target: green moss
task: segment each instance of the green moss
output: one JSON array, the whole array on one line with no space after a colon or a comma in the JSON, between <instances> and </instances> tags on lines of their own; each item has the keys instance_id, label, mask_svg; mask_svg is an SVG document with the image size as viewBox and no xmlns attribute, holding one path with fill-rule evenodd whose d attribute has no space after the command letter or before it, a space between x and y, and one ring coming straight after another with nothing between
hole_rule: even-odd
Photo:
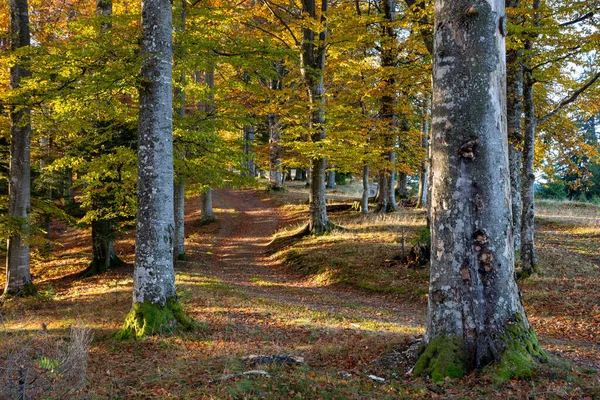
<instances>
[{"instance_id":1,"label":"green moss","mask_svg":"<svg viewBox=\"0 0 600 400\"><path fill-rule=\"evenodd\" d=\"M464 376L467 370L461 338L457 336L440 336L434 338L421 350L421 354L414 368L414 372L415 376L429 376L434 382L443 382L446 377L457 378Z\"/></svg>"},{"instance_id":2,"label":"green moss","mask_svg":"<svg viewBox=\"0 0 600 400\"><path fill-rule=\"evenodd\" d=\"M117 333L115 337L118 340L130 339L132 338L139 339L145 336L165 332L173 332L177 330L193 330L202 326L185 314L180 303L176 297L172 297L167 300L166 305L155 304L145 301L142 303L135 303L132 309L126 318L124 325Z\"/></svg>"},{"instance_id":3,"label":"green moss","mask_svg":"<svg viewBox=\"0 0 600 400\"><path fill-rule=\"evenodd\" d=\"M490 367L490 373L496 382L503 382L515 378L531 378L537 369L540 362L547 362L549 358L540 345L532 327L527 329L521 316L517 314L512 322L507 326L501 339L505 347L505 350L499 362Z\"/></svg>"},{"instance_id":4,"label":"green moss","mask_svg":"<svg viewBox=\"0 0 600 400\"><path fill-rule=\"evenodd\" d=\"M189 257L186 252L182 253L177 256L177 260L181 261L185 261L188 260Z\"/></svg>"}]
</instances>

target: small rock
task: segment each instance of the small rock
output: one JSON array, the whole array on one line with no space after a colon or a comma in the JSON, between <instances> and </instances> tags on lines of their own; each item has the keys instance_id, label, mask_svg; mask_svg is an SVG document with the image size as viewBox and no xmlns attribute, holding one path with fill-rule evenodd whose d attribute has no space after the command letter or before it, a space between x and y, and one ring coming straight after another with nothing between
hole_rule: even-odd
<instances>
[{"instance_id":1,"label":"small rock","mask_svg":"<svg viewBox=\"0 0 600 400\"><path fill-rule=\"evenodd\" d=\"M386 380L384 378L373 375L369 375L368 377L373 380L377 382L384 383Z\"/></svg>"}]
</instances>

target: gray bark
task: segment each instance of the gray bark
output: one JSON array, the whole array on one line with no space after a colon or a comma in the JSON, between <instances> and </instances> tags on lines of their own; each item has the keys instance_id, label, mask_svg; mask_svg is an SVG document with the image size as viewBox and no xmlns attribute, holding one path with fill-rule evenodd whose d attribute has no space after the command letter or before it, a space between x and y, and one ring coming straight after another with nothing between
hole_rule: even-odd
<instances>
[{"instance_id":1,"label":"gray bark","mask_svg":"<svg viewBox=\"0 0 600 400\"><path fill-rule=\"evenodd\" d=\"M380 49L381 66L385 69L390 69L396 66L397 58L397 45L395 28L389 24L396 22L396 0L382 0L384 18L386 23L382 28L381 36L382 36ZM397 141L395 133L397 129L396 98L396 79L392 76L388 76L384 81L384 86L380 101L381 105L380 118L388 123L389 128L385 138L385 145L390 149L395 148ZM383 155L391 167L380 170L379 178L379 190L378 203L375 211L385 213L398 210L395 197L394 171L393 167L396 161L396 150L389 150Z\"/></svg>"},{"instance_id":2,"label":"gray bark","mask_svg":"<svg viewBox=\"0 0 600 400\"><path fill-rule=\"evenodd\" d=\"M10 130L11 134L8 215L18 229L10 233L7 245L6 277L5 294L18 294L31 286L29 243L31 178L30 169L30 135L31 131L30 118L30 109L26 106L10 105ZM27 0L9 0L8 4L10 16L10 47L12 51L30 45L30 32L29 27L28 4ZM29 71L18 64L10 68L10 90L17 89L20 85L21 80L29 75Z\"/></svg>"},{"instance_id":3,"label":"gray bark","mask_svg":"<svg viewBox=\"0 0 600 400\"><path fill-rule=\"evenodd\" d=\"M309 126L312 141L316 143L326 138L325 117L324 113L325 97L324 75L326 51L326 44L328 33L326 26L326 21L328 9L328 0L321 0L321 16L320 21L326 28L317 35L310 27L304 26L302 30L301 73L308 92L311 110ZM309 229L311 233L319 234L329 230L331 225L328 219L326 208L325 172L326 166L326 159L322 156L316 156L310 160L311 175L310 180L309 207ZM302 12L315 21L317 14L315 0L302 0Z\"/></svg>"},{"instance_id":4,"label":"gray bark","mask_svg":"<svg viewBox=\"0 0 600 400\"><path fill-rule=\"evenodd\" d=\"M408 198L409 194L408 183L408 175L405 173L400 172L402 173L398 173L398 180L397 184L398 196L399 198L404 199Z\"/></svg>"},{"instance_id":5,"label":"gray bark","mask_svg":"<svg viewBox=\"0 0 600 400\"><path fill-rule=\"evenodd\" d=\"M426 96L423 102L421 121L421 137L422 139L421 144L425 154L423 161L421 162L421 166L419 180L419 185L416 208L420 208L428 205L428 196L429 188L428 190L429 160L429 126L430 128L429 120L429 95Z\"/></svg>"},{"instance_id":6,"label":"gray bark","mask_svg":"<svg viewBox=\"0 0 600 400\"><path fill-rule=\"evenodd\" d=\"M244 139L244 153L246 158L244 167L247 170L243 172L246 175L254 177L256 173L254 158L254 150L253 150L255 135L255 128L250 125L245 125L243 129Z\"/></svg>"},{"instance_id":7,"label":"gray bark","mask_svg":"<svg viewBox=\"0 0 600 400\"><path fill-rule=\"evenodd\" d=\"M275 114L269 114L268 118L269 124L269 185L271 189L278 190L283 189L284 179L284 174L282 168L281 162L283 150L281 144L281 131L279 122Z\"/></svg>"},{"instance_id":8,"label":"gray bark","mask_svg":"<svg viewBox=\"0 0 600 400\"><path fill-rule=\"evenodd\" d=\"M363 185L363 189L361 203L361 214L369 214L369 165L364 165L363 168L362 181Z\"/></svg>"},{"instance_id":9,"label":"gray bark","mask_svg":"<svg viewBox=\"0 0 600 400\"><path fill-rule=\"evenodd\" d=\"M171 2L167 0L144 0L142 7L142 37L141 44L142 64L140 74L142 78L139 93L138 150L138 209L136 233L136 244L133 303L147 302L164 306L169 298L175 297L175 276L173 266L173 233L174 229L172 123L172 21Z\"/></svg>"},{"instance_id":10,"label":"gray bark","mask_svg":"<svg viewBox=\"0 0 600 400\"><path fill-rule=\"evenodd\" d=\"M521 252L522 272L525 277L537 271L537 258L535 249L534 230L535 207L534 200L535 181L534 166L535 134L537 123L534 104L533 93L534 78L532 74L531 65L533 42L532 38L528 38L525 44L525 50L528 54L525 63L524 73L523 92L524 113L525 117L523 153L522 190L522 207L521 234ZM539 21L539 16L538 12L540 5L540 0L534 0L533 4L534 18Z\"/></svg>"},{"instance_id":11,"label":"gray bark","mask_svg":"<svg viewBox=\"0 0 600 400\"><path fill-rule=\"evenodd\" d=\"M336 185L335 178L335 170L332 170L327 173L327 183L326 188L329 189L335 189Z\"/></svg>"},{"instance_id":12,"label":"gray bark","mask_svg":"<svg viewBox=\"0 0 600 400\"><path fill-rule=\"evenodd\" d=\"M215 220L215 215L213 210L212 197L212 190L209 186L201 194L201 200L200 198L201 206L201 222L206 223L211 222Z\"/></svg>"},{"instance_id":13,"label":"gray bark","mask_svg":"<svg viewBox=\"0 0 600 400\"><path fill-rule=\"evenodd\" d=\"M503 0L489 0L476 3L435 0L435 50L434 57L432 127L432 226L431 272L428 305L428 322L424 342L428 347L436 339L452 338L457 340L466 369L480 367L502 357L506 344L501 340L506 328L519 319L525 329L529 329L514 276L510 183L505 112L505 45L503 21L505 17Z\"/></svg>"},{"instance_id":14,"label":"gray bark","mask_svg":"<svg viewBox=\"0 0 600 400\"><path fill-rule=\"evenodd\" d=\"M521 186L522 150L523 142L522 125L521 120L523 112L523 68L521 60L522 55L522 51L516 50L509 50L507 53L507 122L509 146L509 165L511 180L511 196L513 219L514 247L515 251L521 250L521 227L522 209ZM513 8L519 7L520 0L510 0L506 2L506 6Z\"/></svg>"},{"instance_id":15,"label":"gray bark","mask_svg":"<svg viewBox=\"0 0 600 400\"><path fill-rule=\"evenodd\" d=\"M175 261L185 256L185 177L174 177L174 251L173 253ZM177 78L179 85L174 87L174 96L177 100L178 106L175 107L174 112L182 123L186 116L186 94L183 88L186 78L182 75ZM187 11L186 6L186 0L182 0L179 10L178 15L179 16L175 30L181 32L185 31ZM183 59L183 51L181 43L174 45L174 53L177 59ZM181 161L185 156L185 151L181 150L173 157L178 157Z\"/></svg>"},{"instance_id":16,"label":"gray bark","mask_svg":"<svg viewBox=\"0 0 600 400\"><path fill-rule=\"evenodd\" d=\"M174 258L178 259L184 256L186 251L185 250L185 180L181 178L180 180L175 180L174 185Z\"/></svg>"}]
</instances>

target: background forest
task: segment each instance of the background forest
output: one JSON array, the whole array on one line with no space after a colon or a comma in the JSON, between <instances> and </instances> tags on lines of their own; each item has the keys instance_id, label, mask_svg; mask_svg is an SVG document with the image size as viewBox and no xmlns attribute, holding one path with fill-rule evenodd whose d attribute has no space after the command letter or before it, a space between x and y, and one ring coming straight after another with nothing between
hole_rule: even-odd
<instances>
[{"instance_id":1,"label":"background forest","mask_svg":"<svg viewBox=\"0 0 600 400\"><path fill-rule=\"evenodd\" d=\"M236 2L173 0L171 26L144 27L141 1L11 0L0 7L0 255L7 258L0 317L5 355L0 355L0 398L16 398L26 391L29 396L120 398L387 398L597 398L598 388L600 317L597 276L600 265L600 74L598 67L600 5L597 1L509 0L499 29L506 38L506 115L514 258L529 321L549 357L538 346L533 350L544 362L538 375L524 369L493 370L477 368L475 375L453 374L447 366L413 370L426 324L432 220L432 155L436 144L433 89L435 49L433 2L416 0L318 1L268 0ZM147 318L140 329L140 290L132 266L140 251L140 215L146 213L139 194L161 189L140 176L162 162L169 163L172 222L168 256L176 304L166 303L174 324L192 331L141 339L154 331ZM160 65L172 61L170 116L154 117L156 127L173 117L169 138L142 138L144 107L155 107L142 96L157 85ZM152 29L172 36L172 54L153 50ZM28 42L19 30L11 11L28 9ZM477 138L458 149L463 160L475 160ZM172 160L148 153L172 140ZM476 7L463 2L465 19L478 14ZM11 261L10 245L20 242L18 261Z\"/></svg>"}]
</instances>

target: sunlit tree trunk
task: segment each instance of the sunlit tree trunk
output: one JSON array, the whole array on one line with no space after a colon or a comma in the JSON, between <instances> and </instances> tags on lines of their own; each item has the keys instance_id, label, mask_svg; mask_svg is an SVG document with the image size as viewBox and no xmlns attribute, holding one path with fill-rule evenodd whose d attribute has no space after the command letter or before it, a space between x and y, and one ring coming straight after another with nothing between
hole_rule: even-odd
<instances>
[{"instance_id":1,"label":"sunlit tree trunk","mask_svg":"<svg viewBox=\"0 0 600 400\"><path fill-rule=\"evenodd\" d=\"M271 113L268 117L269 135L269 187L274 190L280 190L283 188L284 176L281 163L283 150L281 146L281 128L277 116Z\"/></svg>"},{"instance_id":2,"label":"sunlit tree trunk","mask_svg":"<svg viewBox=\"0 0 600 400\"><path fill-rule=\"evenodd\" d=\"M13 225L7 244L6 280L4 295L31 294L35 292L30 271L30 250L29 243L31 176L30 169L30 108L25 105L10 105L10 131L11 135L9 187L8 215ZM10 47L12 51L30 45L30 32L29 27L28 4L27 0L9 0L8 5L10 16ZM29 76L29 71L21 65L17 64L10 68L10 90L18 89L22 79Z\"/></svg>"},{"instance_id":3,"label":"sunlit tree trunk","mask_svg":"<svg viewBox=\"0 0 600 400\"><path fill-rule=\"evenodd\" d=\"M534 233L535 201L534 203L535 185L534 162L535 140L535 133L537 125L533 95L533 87L535 82L532 74L531 65L533 45L533 41L530 37L525 43L526 60L525 62L523 87L524 119L523 164L522 179L522 203L521 236L521 252L522 276L526 277L536 272L538 268L535 246ZM539 16L540 0L533 0L534 19L539 21Z\"/></svg>"},{"instance_id":4,"label":"sunlit tree trunk","mask_svg":"<svg viewBox=\"0 0 600 400\"><path fill-rule=\"evenodd\" d=\"M515 280L507 132L506 128L505 13L504 0L488 0L476 3L435 0L435 44L433 77L432 198L431 243L431 265L427 329L422 350L414 370L416 375L429 377L442 382L446 376L460 377L472 369L498 362L492 371L501 379L530 375L539 362L548 358L540 347L524 312Z\"/></svg>"},{"instance_id":5,"label":"sunlit tree trunk","mask_svg":"<svg viewBox=\"0 0 600 400\"><path fill-rule=\"evenodd\" d=\"M516 49L507 50L507 123L509 146L509 165L511 181L511 196L513 219L514 245L515 251L520 251L521 247L521 230L522 208L521 185L522 151L523 142L522 125L521 121L523 112L523 70L521 58L523 52ZM520 0L508 0L505 7L516 8L520 6Z\"/></svg>"},{"instance_id":6,"label":"sunlit tree trunk","mask_svg":"<svg viewBox=\"0 0 600 400\"><path fill-rule=\"evenodd\" d=\"M361 210L362 214L369 214L369 165L363 166L362 183L363 189L361 203Z\"/></svg>"},{"instance_id":7,"label":"sunlit tree trunk","mask_svg":"<svg viewBox=\"0 0 600 400\"><path fill-rule=\"evenodd\" d=\"M246 125L243 127L244 141L244 153L246 158L244 168L245 166L246 171L242 172L248 176L255 176L256 172L254 158L254 151L253 149L255 137L255 128L250 125Z\"/></svg>"},{"instance_id":8,"label":"sunlit tree trunk","mask_svg":"<svg viewBox=\"0 0 600 400\"><path fill-rule=\"evenodd\" d=\"M317 19L317 11L315 0L302 0L302 11L313 21L302 29L301 72L308 92L311 111L309 127L311 131L311 139L315 143L326 139L325 114L324 107L325 103L324 68L325 70L326 43L328 34L326 25L323 31L317 35L310 25ZM309 222L309 232L316 234L324 233L332 228L327 215L325 181L326 159L322 156L314 156L310 162ZM321 0L320 21L325 26L328 10L328 0Z\"/></svg>"},{"instance_id":9,"label":"sunlit tree trunk","mask_svg":"<svg viewBox=\"0 0 600 400\"><path fill-rule=\"evenodd\" d=\"M176 296L173 260L173 233L174 229L172 119L172 6L170 0L145 0L142 4L141 64L139 96L138 147L138 204L133 299L133 307L117 337L121 338L138 337L163 331L193 328L194 322L183 313Z\"/></svg>"},{"instance_id":10,"label":"sunlit tree trunk","mask_svg":"<svg viewBox=\"0 0 600 400\"><path fill-rule=\"evenodd\" d=\"M419 185L416 208L420 208L424 206L428 206L428 197L429 155L429 129L430 125L429 112L429 95L426 95L423 101L421 120L421 144L425 154L421 166L419 180Z\"/></svg>"},{"instance_id":11,"label":"sunlit tree trunk","mask_svg":"<svg viewBox=\"0 0 600 400\"><path fill-rule=\"evenodd\" d=\"M397 129L396 98L396 79L392 76L388 76L383 83L383 93L380 100L381 106L380 118L386 122L388 126L387 131L383 133L385 137L384 141L389 150L383 155L389 166L380 170L379 177L379 188L378 203L375 211L385 213L395 211L398 209L395 196L394 166L396 162L396 153L397 137L395 133ZM385 22L382 26L380 50L381 65L384 70L391 71L396 66L397 58L396 28L391 25L396 21L396 0L382 0L383 15Z\"/></svg>"}]
</instances>

